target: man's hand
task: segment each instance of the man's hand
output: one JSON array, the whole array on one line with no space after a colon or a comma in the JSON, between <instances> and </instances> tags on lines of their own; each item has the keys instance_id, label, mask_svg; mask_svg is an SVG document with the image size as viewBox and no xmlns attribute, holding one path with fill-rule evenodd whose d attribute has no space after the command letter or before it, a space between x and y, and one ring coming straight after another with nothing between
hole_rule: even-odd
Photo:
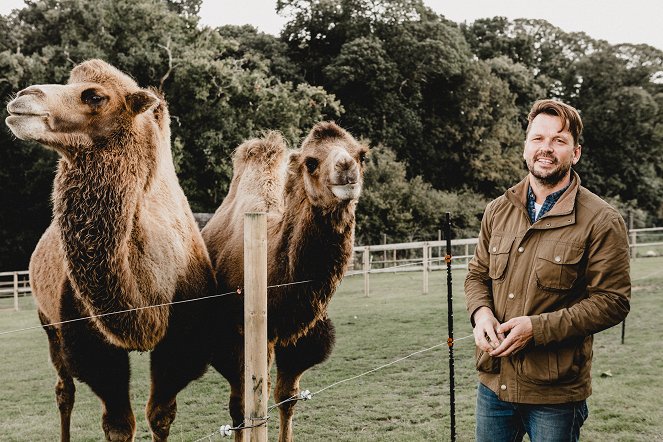
<instances>
[{"instance_id":1,"label":"man's hand","mask_svg":"<svg viewBox=\"0 0 663 442\"><path fill-rule=\"evenodd\" d=\"M485 352L489 352L497 348L502 340L504 339L504 334L497 331L497 328L501 325L495 317L491 309L487 307L481 307L475 311L473 316L475 324L473 331L476 346Z\"/></svg>"},{"instance_id":2,"label":"man's hand","mask_svg":"<svg viewBox=\"0 0 663 442\"><path fill-rule=\"evenodd\" d=\"M498 347L489 354L494 357L505 357L517 352L526 346L533 336L531 319L527 316L522 316L513 318L497 327L497 332L503 334L509 333Z\"/></svg>"}]
</instances>

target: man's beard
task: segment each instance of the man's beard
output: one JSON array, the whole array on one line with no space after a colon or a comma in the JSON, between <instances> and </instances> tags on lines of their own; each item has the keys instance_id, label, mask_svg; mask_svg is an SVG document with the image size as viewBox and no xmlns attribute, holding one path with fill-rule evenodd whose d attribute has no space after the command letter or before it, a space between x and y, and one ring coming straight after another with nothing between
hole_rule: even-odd
<instances>
[{"instance_id":1,"label":"man's beard","mask_svg":"<svg viewBox=\"0 0 663 442\"><path fill-rule=\"evenodd\" d=\"M558 162L560 161L550 158L555 162L558 167L551 171L542 173L536 170L535 171L535 166L538 156L531 164L530 161L526 161L527 167L531 175L535 177L539 183L546 187L553 187L560 183L567 175L571 167L571 164L563 164ZM543 157L547 159L551 157Z\"/></svg>"}]
</instances>

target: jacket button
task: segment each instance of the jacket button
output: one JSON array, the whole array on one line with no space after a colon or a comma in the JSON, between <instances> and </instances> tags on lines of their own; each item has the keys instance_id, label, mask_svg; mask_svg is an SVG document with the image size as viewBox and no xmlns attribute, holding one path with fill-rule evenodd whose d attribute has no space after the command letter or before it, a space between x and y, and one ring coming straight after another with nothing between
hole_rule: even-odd
<instances>
[{"instance_id":1,"label":"jacket button","mask_svg":"<svg viewBox=\"0 0 663 442\"><path fill-rule=\"evenodd\" d=\"M561 257L559 256L555 256L554 258L555 262L559 262L557 263L561 262Z\"/></svg>"},{"instance_id":2,"label":"jacket button","mask_svg":"<svg viewBox=\"0 0 663 442\"><path fill-rule=\"evenodd\" d=\"M496 252L497 250L496 246L495 248L494 246L492 249L493 252Z\"/></svg>"},{"instance_id":3,"label":"jacket button","mask_svg":"<svg viewBox=\"0 0 663 442\"><path fill-rule=\"evenodd\" d=\"M500 387L500 389L504 391L505 390L507 389L507 386L504 384L503 383Z\"/></svg>"},{"instance_id":4,"label":"jacket button","mask_svg":"<svg viewBox=\"0 0 663 442\"><path fill-rule=\"evenodd\" d=\"M515 295L513 293L509 293L508 296L509 299L514 299Z\"/></svg>"},{"instance_id":5,"label":"jacket button","mask_svg":"<svg viewBox=\"0 0 663 442\"><path fill-rule=\"evenodd\" d=\"M522 246L518 248L518 252L522 253L525 250L524 247L522 247Z\"/></svg>"}]
</instances>

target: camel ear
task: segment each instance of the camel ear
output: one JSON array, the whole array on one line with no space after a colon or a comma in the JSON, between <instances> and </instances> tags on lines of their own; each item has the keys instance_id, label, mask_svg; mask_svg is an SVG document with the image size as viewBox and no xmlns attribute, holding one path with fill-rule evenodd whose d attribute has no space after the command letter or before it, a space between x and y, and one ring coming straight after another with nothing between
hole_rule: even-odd
<instances>
[{"instance_id":1,"label":"camel ear","mask_svg":"<svg viewBox=\"0 0 663 442\"><path fill-rule=\"evenodd\" d=\"M293 174L297 174L299 170L300 164L300 162L301 152L290 152L288 160L288 165L287 169L288 173Z\"/></svg>"},{"instance_id":2,"label":"camel ear","mask_svg":"<svg viewBox=\"0 0 663 442\"><path fill-rule=\"evenodd\" d=\"M156 95L148 91L142 90L137 92L129 94L126 97L127 106L129 110L133 115L137 115L146 111L152 107L159 103L159 99Z\"/></svg>"}]
</instances>

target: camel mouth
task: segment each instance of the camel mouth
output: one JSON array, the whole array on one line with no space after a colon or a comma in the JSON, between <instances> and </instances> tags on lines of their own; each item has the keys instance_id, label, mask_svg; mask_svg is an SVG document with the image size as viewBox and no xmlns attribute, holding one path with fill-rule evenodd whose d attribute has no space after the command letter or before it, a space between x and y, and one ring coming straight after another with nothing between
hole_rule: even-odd
<instances>
[{"instance_id":1,"label":"camel mouth","mask_svg":"<svg viewBox=\"0 0 663 442\"><path fill-rule=\"evenodd\" d=\"M9 114L8 118L15 117L19 118L24 117L47 117L50 115L47 113L40 113L24 112L20 112L12 111L8 109L8 114Z\"/></svg>"},{"instance_id":2,"label":"camel mouth","mask_svg":"<svg viewBox=\"0 0 663 442\"><path fill-rule=\"evenodd\" d=\"M354 199L358 198L361 192L361 187L359 183L352 183L348 184L338 185L333 184L329 186L333 194L341 200Z\"/></svg>"}]
</instances>

